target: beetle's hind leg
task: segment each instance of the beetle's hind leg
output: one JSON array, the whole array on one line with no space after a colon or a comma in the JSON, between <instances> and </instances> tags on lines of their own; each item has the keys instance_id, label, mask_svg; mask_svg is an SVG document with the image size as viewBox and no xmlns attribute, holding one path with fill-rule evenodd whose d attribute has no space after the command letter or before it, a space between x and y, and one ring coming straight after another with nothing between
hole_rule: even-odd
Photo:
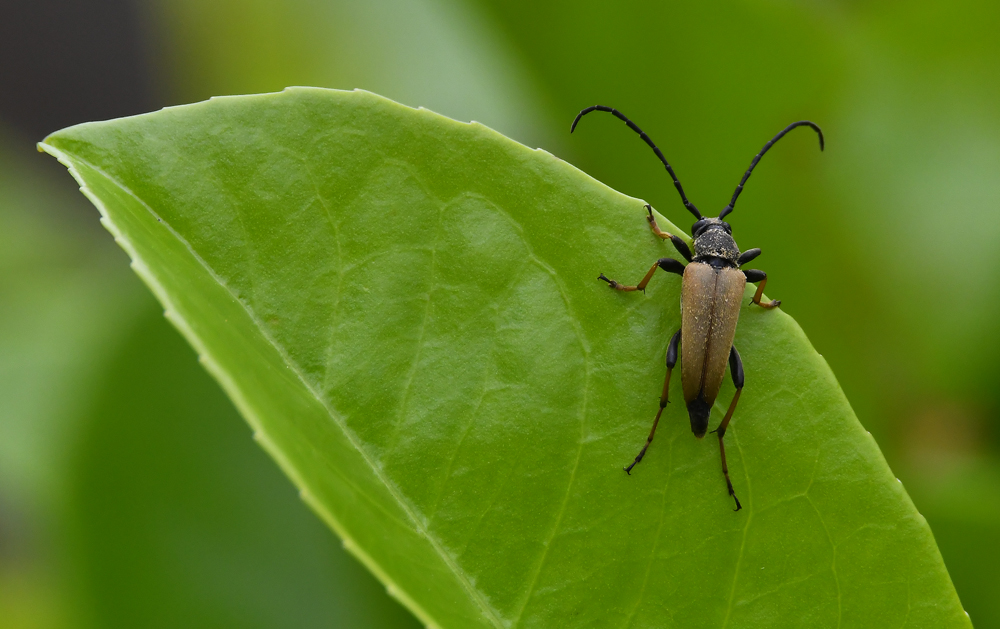
<instances>
[{"instance_id":1,"label":"beetle's hind leg","mask_svg":"<svg viewBox=\"0 0 1000 629\"><path fill-rule=\"evenodd\" d=\"M762 295L767 282L767 274L760 270L753 269L744 271L744 273L748 282L758 284L757 290L751 302L768 309L780 306L781 300L772 300L768 302L761 302Z\"/></svg>"},{"instance_id":2,"label":"beetle's hind leg","mask_svg":"<svg viewBox=\"0 0 1000 629\"><path fill-rule=\"evenodd\" d=\"M646 442L642 449L631 464L624 469L629 475L634 466L641 461L654 437L657 426L663 411L669 402L669 385L672 370L676 364L678 350L678 346L682 330L678 330L671 339L668 346L666 357L666 363L667 369L664 383L659 405L659 409L656 414L652 427Z\"/></svg>"},{"instance_id":3,"label":"beetle's hind leg","mask_svg":"<svg viewBox=\"0 0 1000 629\"><path fill-rule=\"evenodd\" d=\"M712 431L717 434L719 441L722 469L730 496L735 500L736 507L735 511L739 511L743 507L736 496L730 477L727 464L723 439L726 431L738 402L744 383L744 374L742 362L736 348L732 345L729 360L731 374L736 390L733 398L725 416L718 428Z\"/></svg>"},{"instance_id":4,"label":"beetle's hind leg","mask_svg":"<svg viewBox=\"0 0 1000 629\"><path fill-rule=\"evenodd\" d=\"M597 279L607 282L612 289L629 292L630 291L645 291L646 286L653 276L658 267L665 271L677 274L683 276L685 266L676 260L669 258L661 258L654 263L644 277L637 285L633 286L624 285L607 277L602 272Z\"/></svg>"}]
</instances>

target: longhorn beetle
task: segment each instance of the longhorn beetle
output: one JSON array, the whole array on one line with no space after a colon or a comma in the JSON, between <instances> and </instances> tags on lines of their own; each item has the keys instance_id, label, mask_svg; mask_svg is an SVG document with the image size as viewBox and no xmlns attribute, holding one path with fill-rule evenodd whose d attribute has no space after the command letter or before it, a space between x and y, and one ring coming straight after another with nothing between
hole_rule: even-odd
<instances>
[{"instance_id":1,"label":"longhorn beetle","mask_svg":"<svg viewBox=\"0 0 1000 629\"><path fill-rule=\"evenodd\" d=\"M778 307L781 301L760 301L768 278L764 271L754 269L743 271L739 268L761 254L759 247L740 252L733 238L730 224L722 220L731 212L749 177L763 155L781 138L796 127L808 126L818 133L821 152L825 146L821 129L811 121L798 121L789 125L768 141L753 159L727 205L716 218L705 218L688 199L674 171L658 147L636 124L616 109L596 104L583 110L576 116L571 128L571 134L583 116L594 111L608 112L625 122L655 153L672 179L684 205L697 219L692 228L694 256L683 239L659 229L649 204L645 205L646 218L653 233L663 239L669 239L677 250L689 262L686 266L673 258L659 258L636 286L625 285L600 274L598 279L607 282L611 289L621 291L644 291L657 268L682 276L682 326L669 340L666 356L666 374L658 410L645 444L632 463L623 469L629 474L643 458L653 438L662 413L668 402L671 373L677 362L679 342L683 346L682 369L682 387L693 434L700 439L706 434L710 412L720 390L727 361L735 387L735 394L723 419L714 432L718 437L722 468L729 494L734 498L737 512L742 508L729 477L723 440L744 385L744 371L740 355L733 344L744 288L747 282L759 284L751 302L766 309Z\"/></svg>"}]
</instances>

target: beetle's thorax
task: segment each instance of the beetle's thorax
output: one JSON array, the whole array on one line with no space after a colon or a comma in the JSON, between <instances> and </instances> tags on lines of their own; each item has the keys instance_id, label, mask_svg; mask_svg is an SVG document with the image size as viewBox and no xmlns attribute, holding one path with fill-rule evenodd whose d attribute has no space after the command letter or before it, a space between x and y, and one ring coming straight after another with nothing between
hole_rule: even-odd
<instances>
[{"instance_id":1,"label":"beetle's thorax","mask_svg":"<svg viewBox=\"0 0 1000 629\"><path fill-rule=\"evenodd\" d=\"M708 261L714 257L731 263L735 265L738 260L740 252L726 224L718 218L704 219L707 224L694 239L694 252L696 261Z\"/></svg>"}]
</instances>

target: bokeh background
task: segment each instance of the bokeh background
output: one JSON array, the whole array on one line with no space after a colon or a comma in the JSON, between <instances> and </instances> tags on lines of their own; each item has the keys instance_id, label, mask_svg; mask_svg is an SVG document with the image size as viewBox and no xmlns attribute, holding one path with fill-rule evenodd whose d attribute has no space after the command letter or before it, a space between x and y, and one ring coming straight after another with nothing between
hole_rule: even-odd
<instances>
[{"instance_id":1,"label":"bokeh background","mask_svg":"<svg viewBox=\"0 0 1000 629\"><path fill-rule=\"evenodd\" d=\"M719 2L464 0L0 0L0 628L129 627L416 627L417 623L345 552L251 439L250 431L145 290L61 165L35 152L34 142L68 124L134 114L217 95L280 90L287 85L362 88L463 120L475 119L531 146L543 147L624 193L644 198L683 226L689 221L659 163L635 135L610 117L590 117L572 137L568 125L579 109L597 103L615 106L634 118L664 149L694 202L707 214L721 210L755 151L788 122L808 117L824 126L828 150L818 155L812 133L793 133L763 160L731 217L740 245L764 249L758 265L769 273L768 293L782 300L835 371L850 401L933 530L963 603L978 628L1000 627L1000 173L1000 4L986 0L723 0Z\"/></svg>"}]
</instances>

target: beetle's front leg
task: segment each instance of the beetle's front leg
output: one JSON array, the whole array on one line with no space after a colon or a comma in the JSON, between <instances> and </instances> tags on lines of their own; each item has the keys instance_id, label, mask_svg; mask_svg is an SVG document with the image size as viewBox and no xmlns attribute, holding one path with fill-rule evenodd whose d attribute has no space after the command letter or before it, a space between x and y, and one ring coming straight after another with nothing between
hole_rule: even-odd
<instances>
[{"instance_id":1,"label":"beetle's front leg","mask_svg":"<svg viewBox=\"0 0 1000 629\"><path fill-rule=\"evenodd\" d=\"M633 286L624 285L607 277L602 272L597 279L607 282L612 289L629 292L638 290L644 292L646 286L651 279L658 267L666 271L678 274L683 276L685 266L679 262L670 258L662 258L653 264L647 273L637 285Z\"/></svg>"},{"instance_id":2,"label":"beetle's front leg","mask_svg":"<svg viewBox=\"0 0 1000 629\"><path fill-rule=\"evenodd\" d=\"M677 236L663 231L659 228L653 215L651 206L648 204L644 206L647 210L647 219L654 234L663 239L669 239L677 250L688 262L692 262L692 255L686 242Z\"/></svg>"},{"instance_id":3,"label":"beetle's front leg","mask_svg":"<svg viewBox=\"0 0 1000 629\"><path fill-rule=\"evenodd\" d=\"M748 282L758 284L757 290L751 302L768 309L780 306L781 300L772 300L768 302L761 302L761 298L767 281L767 274L760 270L753 269L744 271L744 273Z\"/></svg>"},{"instance_id":4,"label":"beetle's front leg","mask_svg":"<svg viewBox=\"0 0 1000 629\"><path fill-rule=\"evenodd\" d=\"M655 218L652 213L652 209L651 205L647 204L644 206L648 213L647 220L653 233L663 239L672 239L673 235L660 229L657 224Z\"/></svg>"}]
</instances>

